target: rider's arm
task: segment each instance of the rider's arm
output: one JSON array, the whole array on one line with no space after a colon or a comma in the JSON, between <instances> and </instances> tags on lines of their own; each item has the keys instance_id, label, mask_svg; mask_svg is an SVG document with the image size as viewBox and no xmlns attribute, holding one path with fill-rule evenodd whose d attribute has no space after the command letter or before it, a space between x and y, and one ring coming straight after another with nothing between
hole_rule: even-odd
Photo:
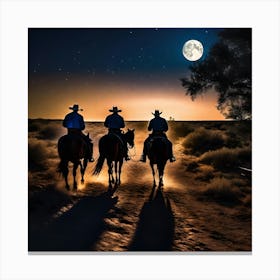
<instances>
[{"instance_id":1,"label":"rider's arm","mask_svg":"<svg viewBox=\"0 0 280 280\"><path fill-rule=\"evenodd\" d=\"M83 117L81 115L80 122L80 126L81 130L84 130L85 129L85 125Z\"/></svg>"},{"instance_id":2,"label":"rider's arm","mask_svg":"<svg viewBox=\"0 0 280 280\"><path fill-rule=\"evenodd\" d=\"M153 129L152 126L152 121L150 121L148 127L148 131L151 131Z\"/></svg>"},{"instance_id":3,"label":"rider's arm","mask_svg":"<svg viewBox=\"0 0 280 280\"><path fill-rule=\"evenodd\" d=\"M67 127L68 115L66 115L63 121L63 127Z\"/></svg>"},{"instance_id":4,"label":"rider's arm","mask_svg":"<svg viewBox=\"0 0 280 280\"><path fill-rule=\"evenodd\" d=\"M164 118L164 130L165 132L168 131L168 124L166 120Z\"/></svg>"},{"instance_id":5,"label":"rider's arm","mask_svg":"<svg viewBox=\"0 0 280 280\"><path fill-rule=\"evenodd\" d=\"M121 116L121 127L119 128L124 128L125 126L124 120Z\"/></svg>"},{"instance_id":6,"label":"rider's arm","mask_svg":"<svg viewBox=\"0 0 280 280\"><path fill-rule=\"evenodd\" d=\"M105 127L108 127L108 117L106 117L104 124Z\"/></svg>"}]
</instances>

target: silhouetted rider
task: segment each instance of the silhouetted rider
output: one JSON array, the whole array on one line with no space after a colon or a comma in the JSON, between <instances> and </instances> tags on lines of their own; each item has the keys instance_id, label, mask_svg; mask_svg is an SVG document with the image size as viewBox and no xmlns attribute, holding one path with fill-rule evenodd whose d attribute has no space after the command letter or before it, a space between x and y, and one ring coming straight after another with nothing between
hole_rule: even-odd
<instances>
[{"instance_id":1,"label":"silhouetted rider","mask_svg":"<svg viewBox=\"0 0 280 280\"><path fill-rule=\"evenodd\" d=\"M87 157L90 162L93 162L94 160L92 156L93 152L93 145L90 138L83 134L82 130L86 129L85 128L85 124L84 121L83 116L78 113L78 111L82 111L82 109L79 109L79 105L74 103L73 107L69 107L70 110L74 111L66 115L63 121L63 126L67 128L68 132L69 135L73 134L77 134L81 136L85 141L88 147L87 152Z\"/></svg>"},{"instance_id":2,"label":"silhouetted rider","mask_svg":"<svg viewBox=\"0 0 280 280\"><path fill-rule=\"evenodd\" d=\"M160 136L166 138L166 143L168 144L169 152L169 158L170 162L172 162L176 161L176 160L173 154L172 148L172 144L167 138L166 134L164 133L168 131L168 124L166 120L159 116L163 113L158 111L160 110L155 110L154 114L153 112L154 118L149 122L148 129L148 130L152 132L145 141L144 144L143 153L139 161L146 162L146 158L148 150L148 145L154 136Z\"/></svg>"},{"instance_id":3,"label":"silhouetted rider","mask_svg":"<svg viewBox=\"0 0 280 280\"><path fill-rule=\"evenodd\" d=\"M123 134L121 129L125 127L125 123L123 117L118 114L120 112L122 112L122 110L119 110L118 107L114 107L108 111L113 113L109 115L105 118L104 126L108 128L108 133L116 134L121 139L125 152L125 160L130 160L130 158L128 155L128 151L127 144L122 135Z\"/></svg>"}]
</instances>

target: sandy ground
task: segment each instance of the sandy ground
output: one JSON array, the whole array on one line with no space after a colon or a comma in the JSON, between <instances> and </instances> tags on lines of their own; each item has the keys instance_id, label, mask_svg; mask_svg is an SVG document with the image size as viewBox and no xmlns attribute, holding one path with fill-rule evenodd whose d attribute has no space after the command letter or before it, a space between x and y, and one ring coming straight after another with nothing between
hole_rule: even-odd
<instances>
[{"instance_id":1,"label":"sandy ground","mask_svg":"<svg viewBox=\"0 0 280 280\"><path fill-rule=\"evenodd\" d=\"M163 189L153 188L152 175L149 164L139 162L143 141L146 136L145 130L142 135L135 138L136 148L130 151L132 159L124 164L122 175L122 183L112 196L107 193L107 165L97 178L92 175L94 163L89 164L86 175L86 181L84 185L79 184L78 191L67 192L64 188L63 179L51 172L57 162L57 157L54 152L46 168L33 166L29 171L29 251L175 251L251 251L251 206L241 202L236 204L220 203L203 198L199 195L199 191L205 187L206 183L197 179L197 175L185 169L185 159L182 153L180 141L174 141L174 136L170 135L174 145L175 154L178 160L174 163L168 163L165 170L164 185ZM239 172L232 172L231 177L244 180ZM104 130L100 129L95 141L100 137ZM36 138L30 131L30 139L44 140ZM95 144L95 159L98 155L96 141ZM53 147L55 140L47 145Z\"/></svg>"}]
</instances>

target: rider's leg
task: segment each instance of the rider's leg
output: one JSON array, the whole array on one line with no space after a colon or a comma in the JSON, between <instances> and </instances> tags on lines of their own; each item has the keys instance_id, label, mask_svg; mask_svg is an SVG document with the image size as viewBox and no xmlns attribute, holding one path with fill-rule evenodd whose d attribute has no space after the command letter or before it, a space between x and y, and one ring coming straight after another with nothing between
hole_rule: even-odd
<instances>
[{"instance_id":1,"label":"rider's leg","mask_svg":"<svg viewBox=\"0 0 280 280\"><path fill-rule=\"evenodd\" d=\"M169 158L170 162L172 162L176 161L176 159L173 153L173 149L171 141L170 142L167 138L169 149Z\"/></svg>"},{"instance_id":2,"label":"rider's leg","mask_svg":"<svg viewBox=\"0 0 280 280\"><path fill-rule=\"evenodd\" d=\"M150 135L144 142L143 152L141 156L140 161L145 162L146 162L147 151L148 147L147 148L148 144L148 143L150 139Z\"/></svg>"},{"instance_id":3,"label":"rider's leg","mask_svg":"<svg viewBox=\"0 0 280 280\"><path fill-rule=\"evenodd\" d=\"M87 153L86 151L87 156L86 154L88 160L90 161L88 162L92 162L94 161L93 156L93 145L92 141L88 136L83 134L82 132L81 134L87 145Z\"/></svg>"}]
</instances>

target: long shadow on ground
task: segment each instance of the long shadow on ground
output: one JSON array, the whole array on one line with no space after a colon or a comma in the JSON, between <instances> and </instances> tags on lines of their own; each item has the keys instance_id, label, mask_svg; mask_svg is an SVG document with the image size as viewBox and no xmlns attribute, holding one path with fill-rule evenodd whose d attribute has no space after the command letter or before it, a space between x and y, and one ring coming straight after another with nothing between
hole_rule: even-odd
<instances>
[{"instance_id":1,"label":"long shadow on ground","mask_svg":"<svg viewBox=\"0 0 280 280\"><path fill-rule=\"evenodd\" d=\"M112 198L110 194L106 192L98 196L94 197L89 196L81 199L68 211L48 225L47 227L40 230L29 232L29 243L28 241L29 251L90 251L104 229L104 219L108 212L116 203L118 199L117 197Z\"/></svg>"},{"instance_id":2,"label":"long shadow on ground","mask_svg":"<svg viewBox=\"0 0 280 280\"><path fill-rule=\"evenodd\" d=\"M129 251L168 251L172 250L173 241L174 237L174 218L171 207L169 199L163 195L162 191L159 187L156 192L154 187L153 188L148 201L145 202L142 208L140 215L139 220L135 234L133 239L129 247Z\"/></svg>"}]
</instances>

